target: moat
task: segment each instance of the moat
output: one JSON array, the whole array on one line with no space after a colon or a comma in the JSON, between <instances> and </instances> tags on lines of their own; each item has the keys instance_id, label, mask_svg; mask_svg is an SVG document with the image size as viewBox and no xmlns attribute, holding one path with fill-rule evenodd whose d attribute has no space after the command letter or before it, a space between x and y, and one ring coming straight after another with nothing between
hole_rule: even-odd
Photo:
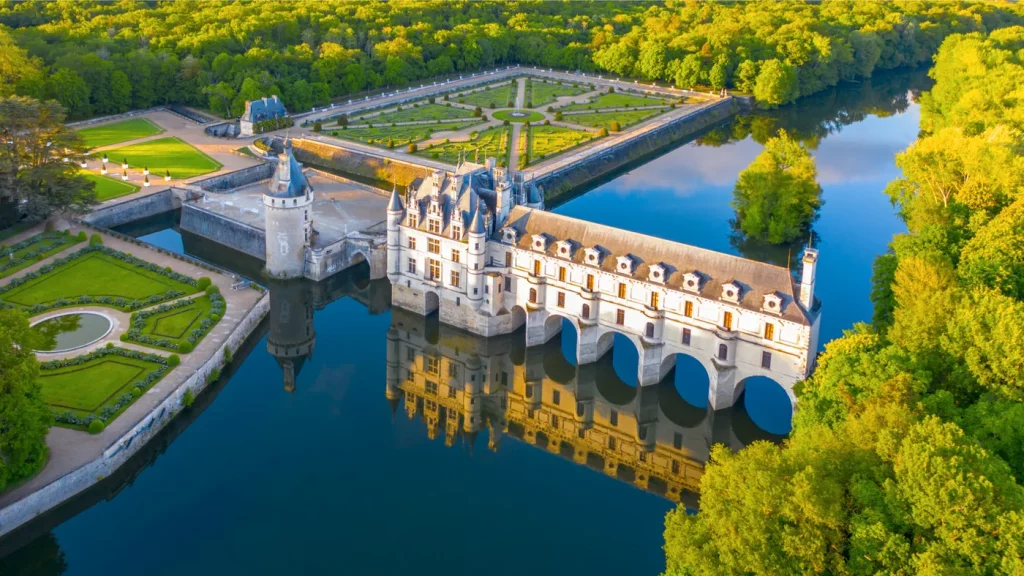
<instances>
[{"instance_id":1,"label":"moat","mask_svg":"<svg viewBox=\"0 0 1024 576\"><path fill-rule=\"evenodd\" d=\"M542 409L519 380L540 378L546 386L621 421L654 422L670 452L676 442L697 457L713 442L744 443L761 438L777 441L788 431L791 414L787 395L771 382L748 386L741 403L726 412L708 413L706 379L696 366L679 363L670 381L639 393L632 386L637 358L629 346L615 346L607 358L586 370L572 366L572 330L539 349L524 349L521 332L489 342L390 308L387 281L369 281L365 269L357 269L317 285L301 282L272 286L272 319L239 355L237 367L122 473L0 544L0 555L26 544L0 562L0 574L250 574L350 572L454 574L657 573L663 569L662 516L674 505L661 481L652 477L641 489L642 462L625 462L608 472L609 460L577 462L540 429L530 430L515 414ZM813 146L825 201L813 243L821 252L817 294L828 305L822 320L821 343L828 342L856 322L869 320L871 262L902 227L882 190L898 173L892 158L918 135L918 109L907 93L928 87L924 72L904 72L829 91L772 114L738 117L725 126L638 165L600 185L554 201L555 212L707 248L783 264L803 247L767 249L742 242L731 232L731 190L737 174L761 151L760 141L782 127ZM412 387L388 372L393 367L509 376L507 402L467 404L461 418L507 419L504 432L485 425L469 434ZM184 251L252 277L258 265L155 220L124 230L165 248ZM268 338L295 344L276 358L268 350ZM311 355L298 350L310 325L315 339ZM682 503L695 510L698 498L683 485ZM698 470L700 462L678 460L681 471ZM617 440L644 443L633 433ZM388 356L396 342L404 352Z\"/></svg>"}]
</instances>

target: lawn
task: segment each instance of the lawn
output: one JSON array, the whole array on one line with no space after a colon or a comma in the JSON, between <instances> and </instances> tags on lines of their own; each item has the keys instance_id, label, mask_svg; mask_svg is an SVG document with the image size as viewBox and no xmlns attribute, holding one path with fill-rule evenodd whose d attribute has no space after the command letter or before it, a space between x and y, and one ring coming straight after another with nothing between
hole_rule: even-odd
<instances>
[{"instance_id":1,"label":"lawn","mask_svg":"<svg viewBox=\"0 0 1024 576\"><path fill-rule=\"evenodd\" d=\"M535 108L543 106L556 100L556 98L566 96L576 96L592 90L594 87L587 85L583 86L568 84L562 84L530 78L530 89L527 106Z\"/></svg>"},{"instance_id":2,"label":"lawn","mask_svg":"<svg viewBox=\"0 0 1024 576\"><path fill-rule=\"evenodd\" d=\"M667 100L660 98L618 92L610 94L606 93L591 99L587 104L573 104L560 109L564 111L630 107L647 106L667 106L671 103Z\"/></svg>"},{"instance_id":3,"label":"lawn","mask_svg":"<svg viewBox=\"0 0 1024 576\"><path fill-rule=\"evenodd\" d=\"M393 147L402 147L412 142L417 142L429 138L433 132L456 130L472 126L474 122L449 122L447 123L407 125L394 127L388 126L375 126L371 128L349 128L342 130L331 130L330 134L338 138L362 142L387 148L388 141L392 141Z\"/></svg>"},{"instance_id":4,"label":"lawn","mask_svg":"<svg viewBox=\"0 0 1024 576\"><path fill-rule=\"evenodd\" d=\"M100 202L116 198L134 193L140 190L138 186L109 177L90 173L82 173L85 178L95 183L96 196L96 200Z\"/></svg>"},{"instance_id":5,"label":"lawn","mask_svg":"<svg viewBox=\"0 0 1024 576\"><path fill-rule=\"evenodd\" d=\"M98 349L83 357L66 360L59 360L42 364L39 379L42 400L54 411L58 425L79 429L85 428L84 418L93 417L109 422L139 397L144 389L159 380L169 370L163 358L150 354L139 353L118 348ZM132 393L134 388L139 388L138 392Z\"/></svg>"},{"instance_id":6,"label":"lawn","mask_svg":"<svg viewBox=\"0 0 1024 576\"><path fill-rule=\"evenodd\" d=\"M0 248L0 278L3 278L64 250L80 241L78 237L56 232L43 232L9 247Z\"/></svg>"},{"instance_id":7,"label":"lawn","mask_svg":"<svg viewBox=\"0 0 1024 576\"><path fill-rule=\"evenodd\" d=\"M137 312L132 315L130 328L126 337L129 341L172 351L179 351L182 343L187 342L194 348L219 321L224 313L226 304L222 296L218 294L181 300L170 304L165 304L153 309Z\"/></svg>"},{"instance_id":8,"label":"lawn","mask_svg":"<svg viewBox=\"0 0 1024 576\"><path fill-rule=\"evenodd\" d=\"M126 158L131 169L139 169L149 167L151 174L163 175L168 169L174 179L186 179L219 170L223 165L177 137L165 137L106 151L111 162L119 163Z\"/></svg>"},{"instance_id":9,"label":"lawn","mask_svg":"<svg viewBox=\"0 0 1024 576\"><path fill-rule=\"evenodd\" d=\"M469 105L492 109L509 107L508 101L514 103L516 82L510 83L483 89L470 93L459 94L456 101Z\"/></svg>"},{"instance_id":10,"label":"lawn","mask_svg":"<svg viewBox=\"0 0 1024 576\"><path fill-rule=\"evenodd\" d=\"M98 251L86 251L74 255L50 271L0 293L1 300L29 308L38 305L51 305L62 298L71 301L81 296L119 298L126 300L128 304L121 306L112 303L110 307L126 309L131 302L157 296L173 290L186 294L194 293L198 290L193 286L161 274L118 259L111 255Z\"/></svg>"},{"instance_id":11,"label":"lawn","mask_svg":"<svg viewBox=\"0 0 1024 576\"><path fill-rule=\"evenodd\" d=\"M136 118L77 130L78 134L82 137L86 148L90 149L115 144L162 133L164 129L144 118Z\"/></svg>"},{"instance_id":12,"label":"lawn","mask_svg":"<svg viewBox=\"0 0 1024 576\"><path fill-rule=\"evenodd\" d=\"M457 163L460 152L465 154L467 161L483 163L489 157L495 157L503 165L507 164L509 152L508 142L510 134L510 127L493 127L478 133L476 137L464 142L454 142L437 144L427 149L420 150L417 154L421 156L436 159L453 164Z\"/></svg>"},{"instance_id":13,"label":"lawn","mask_svg":"<svg viewBox=\"0 0 1024 576\"><path fill-rule=\"evenodd\" d=\"M595 137L594 133L558 126L530 126L529 131L528 156L528 164L539 162L547 157L561 153Z\"/></svg>"},{"instance_id":14,"label":"lawn","mask_svg":"<svg viewBox=\"0 0 1024 576\"><path fill-rule=\"evenodd\" d=\"M591 112L579 114L567 114L562 116L564 122L590 127L598 128L602 127L611 129L611 123L617 120L621 129L665 112L669 109L644 109L642 110L631 110L604 112Z\"/></svg>"},{"instance_id":15,"label":"lawn","mask_svg":"<svg viewBox=\"0 0 1024 576\"><path fill-rule=\"evenodd\" d=\"M350 120L350 124L362 123L385 124L405 122L439 120L468 119L473 117L473 111L458 107L439 104L425 103L417 107L411 106L405 107L401 110L395 110L375 116L362 117L357 120Z\"/></svg>"}]
</instances>

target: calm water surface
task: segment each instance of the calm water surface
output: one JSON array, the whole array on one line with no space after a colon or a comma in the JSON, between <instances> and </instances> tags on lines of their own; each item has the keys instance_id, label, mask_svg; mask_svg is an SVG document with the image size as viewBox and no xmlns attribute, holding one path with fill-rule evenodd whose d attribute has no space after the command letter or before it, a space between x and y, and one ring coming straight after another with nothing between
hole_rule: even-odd
<instances>
[{"instance_id":1,"label":"calm water surface","mask_svg":"<svg viewBox=\"0 0 1024 576\"><path fill-rule=\"evenodd\" d=\"M712 441L738 446L787 432L790 414L784 393L771 383L749 383L742 403L730 411L706 411L706 377L685 362L662 384L637 391L628 381L635 372L635 351L619 345L599 364L576 368L561 352L572 347L572 331L542 348L525 350L521 333L486 341L390 308L387 282L368 282L363 269L317 285L301 282L272 286L272 318L238 355L234 370L120 474L0 545L0 574L149 575L382 573L459 574L655 574L663 569L662 517L678 501L693 509L700 466ZM779 127L788 129L813 146L826 201L813 240L821 253L817 292L824 303L822 343L837 336L854 322L869 320L871 261L902 228L881 189L897 175L892 156L916 138L919 111L907 91L927 87L922 73L900 73L834 91L774 114L741 118L557 206L558 212L709 248L785 263L788 249L765 250L733 239L729 203L736 176L760 151L762 142ZM149 241L253 274L258 266L154 221L133 231Z\"/></svg>"}]
</instances>

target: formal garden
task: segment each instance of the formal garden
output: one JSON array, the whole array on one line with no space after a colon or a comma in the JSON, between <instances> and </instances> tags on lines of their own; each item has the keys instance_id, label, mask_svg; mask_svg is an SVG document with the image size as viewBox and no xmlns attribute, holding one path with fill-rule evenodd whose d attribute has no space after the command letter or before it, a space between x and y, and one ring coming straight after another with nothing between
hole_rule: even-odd
<instances>
[{"instance_id":1,"label":"formal garden","mask_svg":"<svg viewBox=\"0 0 1024 576\"><path fill-rule=\"evenodd\" d=\"M335 137L388 148L400 147L430 138L434 132L460 130L473 124L465 122L440 122L427 124L413 124L397 126L384 125L382 126L372 125L361 127L343 127L337 130L331 130L330 134Z\"/></svg>"},{"instance_id":2,"label":"formal garden","mask_svg":"<svg viewBox=\"0 0 1024 576\"><path fill-rule=\"evenodd\" d=\"M513 106L516 94L516 83L512 82L484 88L482 89L476 89L457 95L453 100L458 103L484 108L493 109Z\"/></svg>"},{"instance_id":3,"label":"formal garden","mask_svg":"<svg viewBox=\"0 0 1024 576\"><path fill-rule=\"evenodd\" d=\"M526 107L541 107L553 102L558 98L577 96L593 90L595 88L588 84L580 85L529 77L526 94Z\"/></svg>"},{"instance_id":4,"label":"formal garden","mask_svg":"<svg viewBox=\"0 0 1024 576\"><path fill-rule=\"evenodd\" d=\"M502 163L507 164L510 150L509 143L511 132L507 127L497 126L472 134L469 140L460 142L448 141L436 144L419 150L418 155L454 164L459 161L460 156L468 161L482 163L489 157L495 157Z\"/></svg>"},{"instance_id":5,"label":"formal garden","mask_svg":"<svg viewBox=\"0 0 1024 576\"><path fill-rule=\"evenodd\" d=\"M524 166L538 162L551 156L559 154L597 138L598 133L561 126L547 125L530 126L528 134L527 153L520 158Z\"/></svg>"},{"instance_id":6,"label":"formal garden","mask_svg":"<svg viewBox=\"0 0 1024 576\"><path fill-rule=\"evenodd\" d=\"M129 329L122 335L121 340L181 353L190 353L222 318L226 309L226 302L214 287L206 287L208 293L199 298L186 298L133 313L131 317ZM209 279L200 279L200 287L204 281Z\"/></svg>"},{"instance_id":7,"label":"formal garden","mask_svg":"<svg viewBox=\"0 0 1024 576\"><path fill-rule=\"evenodd\" d=\"M62 251L79 242L86 240L85 233L73 236L65 232L43 232L10 246L0 245L0 278L6 277Z\"/></svg>"},{"instance_id":8,"label":"formal garden","mask_svg":"<svg viewBox=\"0 0 1024 576\"><path fill-rule=\"evenodd\" d=\"M169 172L171 177L177 179L186 179L216 171L223 167L220 163L178 137L164 137L104 151L103 155L116 165L126 161L130 168L137 170L147 168L153 173L162 175Z\"/></svg>"},{"instance_id":9,"label":"formal garden","mask_svg":"<svg viewBox=\"0 0 1024 576\"><path fill-rule=\"evenodd\" d=\"M139 190L138 186L111 176L101 175L85 172L81 174L88 180L95 184L96 196L96 201L101 202L135 193Z\"/></svg>"},{"instance_id":10,"label":"formal garden","mask_svg":"<svg viewBox=\"0 0 1024 576\"><path fill-rule=\"evenodd\" d=\"M373 113L350 119L349 124L365 123L382 124L460 119L470 119L474 117L473 111L465 108L428 102L404 106L399 106L394 110L377 114Z\"/></svg>"},{"instance_id":11,"label":"formal garden","mask_svg":"<svg viewBox=\"0 0 1024 576\"><path fill-rule=\"evenodd\" d=\"M151 136L161 133L165 130L146 118L136 118L75 130L82 139L86 148L91 149L102 147Z\"/></svg>"}]
</instances>

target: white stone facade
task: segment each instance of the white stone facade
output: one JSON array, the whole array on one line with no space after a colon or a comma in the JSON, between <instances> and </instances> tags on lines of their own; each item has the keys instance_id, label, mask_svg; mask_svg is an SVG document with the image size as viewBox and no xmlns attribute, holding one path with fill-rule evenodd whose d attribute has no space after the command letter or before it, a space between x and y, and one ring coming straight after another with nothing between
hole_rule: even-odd
<instances>
[{"instance_id":1,"label":"white stone facade","mask_svg":"<svg viewBox=\"0 0 1024 576\"><path fill-rule=\"evenodd\" d=\"M304 275L306 249L311 243L313 190L303 174L301 165L295 160L289 148L278 157L278 165L271 183L263 197L265 213L266 270L269 275L276 278L298 278Z\"/></svg>"},{"instance_id":2,"label":"white stone facade","mask_svg":"<svg viewBox=\"0 0 1024 576\"><path fill-rule=\"evenodd\" d=\"M602 226L521 206L514 207L506 219L485 218L486 203L479 203L466 234L452 236L448 223L424 229L418 215L412 221L395 193L388 211L388 276L393 285L392 304L425 315L438 310L440 321L483 336L506 334L526 325L527 346L543 344L561 330L563 317L578 329L578 363L593 363L611 348L615 332L629 337L640 354L638 380L641 385L657 384L674 366L677 353L698 358L710 376L709 403L715 410L731 406L743 391L745 378L765 375L784 387L795 404L792 386L810 374L817 346L820 312L813 293L817 251L809 248L804 257L803 279L798 291L787 269Z\"/></svg>"}]
</instances>

